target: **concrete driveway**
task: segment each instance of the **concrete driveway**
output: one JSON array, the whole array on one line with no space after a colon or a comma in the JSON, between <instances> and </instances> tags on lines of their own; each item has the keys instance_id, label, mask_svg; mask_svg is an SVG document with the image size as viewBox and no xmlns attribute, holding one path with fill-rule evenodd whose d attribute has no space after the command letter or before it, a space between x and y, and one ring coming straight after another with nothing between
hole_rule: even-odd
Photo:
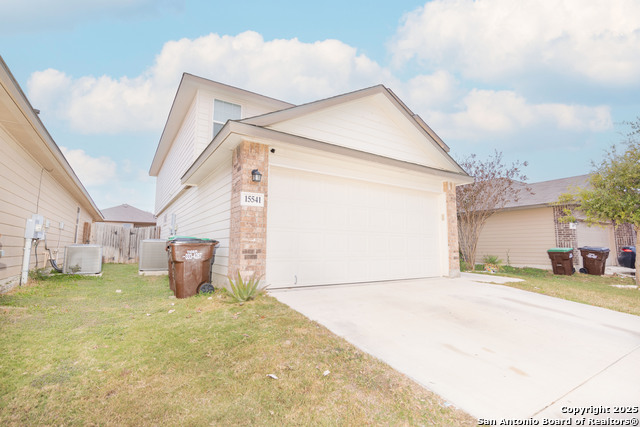
<instances>
[{"instance_id":1,"label":"concrete driveway","mask_svg":"<svg viewBox=\"0 0 640 427\"><path fill-rule=\"evenodd\" d=\"M465 274L459 279L442 278L271 291L271 295L411 378L477 418L487 420L543 418L568 420L573 417L566 408L610 407L609 417L640 417L636 414L613 414L614 407L640 405L640 317L558 299L475 280L486 280L486 276Z\"/></svg>"}]
</instances>

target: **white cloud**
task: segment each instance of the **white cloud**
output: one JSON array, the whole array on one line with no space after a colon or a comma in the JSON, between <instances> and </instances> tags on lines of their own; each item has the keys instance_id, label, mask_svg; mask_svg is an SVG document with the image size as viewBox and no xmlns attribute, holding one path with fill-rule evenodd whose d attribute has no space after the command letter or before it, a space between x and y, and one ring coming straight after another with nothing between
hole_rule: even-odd
<instances>
[{"instance_id":1,"label":"white cloud","mask_svg":"<svg viewBox=\"0 0 640 427\"><path fill-rule=\"evenodd\" d=\"M145 131L158 129L166 117L175 88L157 85L153 78L142 76L132 79L125 77L117 79L108 76L96 77L88 76L75 79L57 70L50 69L33 73L27 84L32 104L47 114L52 114L55 118L68 121L72 130L87 134L105 133L110 134L126 131Z\"/></svg>"},{"instance_id":2,"label":"white cloud","mask_svg":"<svg viewBox=\"0 0 640 427\"><path fill-rule=\"evenodd\" d=\"M427 122L440 129L443 135L452 138L476 140L493 136L501 136L529 130L533 132L548 128L576 132L599 132L611 129L613 125L609 106L599 106L593 107L552 103L531 104L525 98L512 91L502 91L480 90L474 89L463 98L457 112L450 114L446 114L439 111L432 111L425 116Z\"/></svg>"},{"instance_id":3,"label":"white cloud","mask_svg":"<svg viewBox=\"0 0 640 427\"><path fill-rule=\"evenodd\" d=\"M456 99L464 95L465 91L459 87L459 83L455 77L449 73L443 70L439 70L432 74L422 74L414 77L405 83L399 83L398 93L405 102L412 110L445 109L450 109Z\"/></svg>"},{"instance_id":4,"label":"white cloud","mask_svg":"<svg viewBox=\"0 0 640 427\"><path fill-rule=\"evenodd\" d=\"M334 39L304 44L296 39L266 41L257 33L249 31L235 36L222 36L212 34L192 40L188 39L167 42L156 59L156 63L146 72L135 78L124 77L117 79L107 76L73 78L59 71L51 69L33 73L28 83L30 100L46 113L52 113L57 118L68 120L73 130L85 133L115 133L123 131L145 131L162 129L182 72L187 72L292 102L305 102L392 80L391 74L364 55L358 55L356 49Z\"/></svg>"},{"instance_id":5,"label":"white cloud","mask_svg":"<svg viewBox=\"0 0 640 427\"><path fill-rule=\"evenodd\" d=\"M538 126L575 131L600 131L611 127L611 116L608 107L544 103L532 104L516 92L473 89L469 91L449 72L442 70L416 76L405 82L396 79L391 72L344 43L334 40L304 44L296 39L266 41L256 32L246 32L235 36L221 36L213 34L195 39L184 39L166 43L153 66L136 78L89 77L73 78L59 71L51 69L33 74L28 84L30 98L36 107L70 123L72 130L88 133L115 133L127 131L157 131L162 128L182 73L187 72L285 100L297 103L319 99L383 82L396 91L412 110L423 117L435 130L444 129L443 135L461 135L475 139L509 133Z\"/></svg>"},{"instance_id":6,"label":"white cloud","mask_svg":"<svg viewBox=\"0 0 640 427\"><path fill-rule=\"evenodd\" d=\"M326 40L313 43L304 43L295 38L265 41L261 35L251 30L234 36L212 34L192 40L183 39L166 43L158 57L151 73L160 82L172 81L184 71L293 102L304 102L375 84L391 79L391 74L365 55L358 54L355 48L337 40Z\"/></svg>"},{"instance_id":7,"label":"white cloud","mask_svg":"<svg viewBox=\"0 0 640 427\"><path fill-rule=\"evenodd\" d=\"M113 160L105 156L96 158L89 155L83 150L79 149L69 149L65 147L60 147L62 152L84 186L87 187L97 186L113 182L117 177L117 165Z\"/></svg>"},{"instance_id":8,"label":"white cloud","mask_svg":"<svg viewBox=\"0 0 640 427\"><path fill-rule=\"evenodd\" d=\"M434 0L406 15L390 46L396 65L401 65L414 58L435 68L445 67L464 76L489 81L500 81L504 78L543 71L565 76L579 76L595 82L616 85L637 82L637 76L640 72L640 55L634 54L640 50L640 2L633 0L592 0L588 2L581 0L540 1L534 0Z\"/></svg>"}]
</instances>

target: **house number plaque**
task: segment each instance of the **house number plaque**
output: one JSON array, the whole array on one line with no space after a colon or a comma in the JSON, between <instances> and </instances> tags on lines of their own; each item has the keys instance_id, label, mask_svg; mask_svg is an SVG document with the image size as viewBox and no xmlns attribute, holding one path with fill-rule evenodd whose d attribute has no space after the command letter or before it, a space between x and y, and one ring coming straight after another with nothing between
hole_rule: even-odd
<instances>
[{"instance_id":1,"label":"house number plaque","mask_svg":"<svg viewBox=\"0 0 640 427\"><path fill-rule=\"evenodd\" d=\"M249 206L264 207L264 194L259 193L241 192L241 206Z\"/></svg>"}]
</instances>

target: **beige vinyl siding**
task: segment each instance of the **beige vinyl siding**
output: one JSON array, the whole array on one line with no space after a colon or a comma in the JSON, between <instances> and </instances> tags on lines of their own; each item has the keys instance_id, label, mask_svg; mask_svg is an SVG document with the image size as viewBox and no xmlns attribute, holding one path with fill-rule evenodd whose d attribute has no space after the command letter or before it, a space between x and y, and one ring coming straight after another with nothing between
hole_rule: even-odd
<instances>
[{"instance_id":1,"label":"beige vinyl siding","mask_svg":"<svg viewBox=\"0 0 640 427\"><path fill-rule=\"evenodd\" d=\"M496 213L490 217L482 231L478 242L476 262L480 264L484 255L496 255L505 263L514 266L525 266L550 269L551 265L547 253L548 249L556 246L555 228L552 208L548 207L506 211Z\"/></svg>"},{"instance_id":2,"label":"beige vinyl siding","mask_svg":"<svg viewBox=\"0 0 640 427\"><path fill-rule=\"evenodd\" d=\"M186 171L211 142L213 138L213 105L215 99L240 105L243 118L248 116L262 114L272 111L260 106L249 104L244 100L228 95L221 96L211 91L199 90L194 99L158 174L156 186L156 201L155 210L156 214L163 214L168 203L177 196L185 187L180 183L180 179Z\"/></svg>"},{"instance_id":3,"label":"beige vinyl siding","mask_svg":"<svg viewBox=\"0 0 640 427\"><path fill-rule=\"evenodd\" d=\"M25 243L24 234L26 220L36 213L43 215L46 224L49 220L49 226L45 231L48 247L52 249L53 255L62 264L64 255L64 246L75 242L76 220L77 208L82 205L46 170L0 127L0 201L0 249L4 250L4 256L0 258L0 282L17 279L22 267L23 248ZM82 227L84 222L92 222L90 215L81 207L78 239L82 239ZM45 267L44 241L38 245L38 267ZM32 250L30 269L35 268L35 250ZM60 230L60 222L64 222L64 228Z\"/></svg>"},{"instance_id":4,"label":"beige vinyl siding","mask_svg":"<svg viewBox=\"0 0 640 427\"><path fill-rule=\"evenodd\" d=\"M198 115L198 126L194 160L202 153L213 139L213 109L215 99L229 103L240 105L241 109L241 117L242 119L272 112L273 110L260 105L250 103L244 98L227 94L221 94L208 90L200 90L197 95Z\"/></svg>"},{"instance_id":5,"label":"beige vinyl siding","mask_svg":"<svg viewBox=\"0 0 640 427\"><path fill-rule=\"evenodd\" d=\"M231 156L197 186L189 188L175 201L171 203L158 219L158 223L161 227L163 239L169 237L172 214L176 215L177 235L209 238L220 241L220 245L217 249L213 269L214 283L219 285L226 283L227 268L228 264L231 206L231 185L232 179Z\"/></svg>"},{"instance_id":6,"label":"beige vinyl siding","mask_svg":"<svg viewBox=\"0 0 640 427\"><path fill-rule=\"evenodd\" d=\"M195 140L197 120L197 102L194 101L164 161L156 182L156 213L160 213L165 206L178 194L183 187L180 182L180 178L195 159Z\"/></svg>"},{"instance_id":7,"label":"beige vinyl siding","mask_svg":"<svg viewBox=\"0 0 640 427\"><path fill-rule=\"evenodd\" d=\"M374 96L329 108L294 119L277 123L268 127L284 132L338 145L395 159L451 171L451 164L447 163L434 145L426 143L423 135L417 129L406 125L406 118L394 106L389 104L383 94Z\"/></svg>"},{"instance_id":8,"label":"beige vinyl siding","mask_svg":"<svg viewBox=\"0 0 640 427\"><path fill-rule=\"evenodd\" d=\"M197 110L197 117L193 157L190 160L189 167L213 139L213 107L214 99L210 93L198 91L196 96Z\"/></svg>"}]
</instances>

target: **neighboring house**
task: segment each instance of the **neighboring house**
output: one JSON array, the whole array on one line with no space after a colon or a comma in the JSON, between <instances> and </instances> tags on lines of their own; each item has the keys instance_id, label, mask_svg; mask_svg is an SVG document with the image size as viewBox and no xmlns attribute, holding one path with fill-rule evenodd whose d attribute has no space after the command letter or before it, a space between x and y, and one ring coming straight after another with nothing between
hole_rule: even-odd
<instances>
[{"instance_id":1,"label":"neighboring house","mask_svg":"<svg viewBox=\"0 0 640 427\"><path fill-rule=\"evenodd\" d=\"M590 226L584 221L584 217L577 213L578 223L565 223L557 221L562 215L562 206L554 206L560 195L580 187L587 187L590 175L584 175L529 184L532 193L521 191L517 202L508 202L504 209L489 218L479 237L476 260L480 262L485 255L496 255L506 264L521 267L525 266L548 269L552 269L546 250L555 247L574 247L574 264L581 266L582 262L578 247L587 246L607 247L611 250L606 265L617 265L617 255L619 246L632 244L634 235L631 227L627 223L615 229L611 223L606 223Z\"/></svg>"},{"instance_id":2,"label":"neighboring house","mask_svg":"<svg viewBox=\"0 0 640 427\"><path fill-rule=\"evenodd\" d=\"M0 56L0 286L18 281L22 268L26 221L34 214L43 215L46 244L52 250L52 254L62 264L64 247L73 243L83 243L83 237L89 232L91 222L102 220L102 215L58 147L49 134L5 63ZM45 267L45 244L44 239L31 252L29 269L35 268L36 253L39 267Z\"/></svg>"},{"instance_id":3,"label":"neighboring house","mask_svg":"<svg viewBox=\"0 0 640 427\"><path fill-rule=\"evenodd\" d=\"M156 218L152 213L138 209L127 204L123 204L114 207L103 209L101 211L104 217L104 222L107 223L119 224L127 227L134 228L156 226Z\"/></svg>"},{"instance_id":4,"label":"neighboring house","mask_svg":"<svg viewBox=\"0 0 640 427\"><path fill-rule=\"evenodd\" d=\"M388 89L381 85L298 106L185 73L182 79L150 169L150 175L157 176L156 215L165 238L171 233L212 238L220 241L213 270L214 283L225 284L227 274L259 275L271 288L458 275L459 271L455 186L471 182L470 178L448 154L449 149L432 130ZM261 179L251 177L260 173Z\"/></svg>"}]
</instances>

